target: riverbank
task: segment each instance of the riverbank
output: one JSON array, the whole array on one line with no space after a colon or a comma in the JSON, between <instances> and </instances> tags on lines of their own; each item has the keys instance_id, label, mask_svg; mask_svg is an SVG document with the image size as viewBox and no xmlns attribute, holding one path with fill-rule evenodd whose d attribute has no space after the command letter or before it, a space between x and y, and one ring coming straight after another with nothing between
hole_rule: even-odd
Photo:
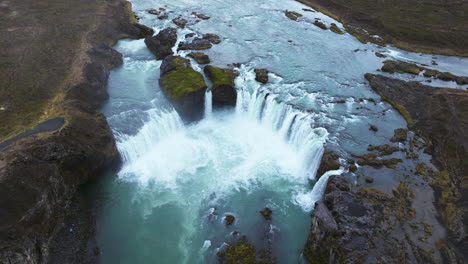
<instances>
[{"instance_id":1,"label":"riverbank","mask_svg":"<svg viewBox=\"0 0 468 264\"><path fill-rule=\"evenodd\" d=\"M323 0L297 0L345 24L349 33L355 35L360 41L365 42L373 40L368 36L379 35L387 43L407 51L457 56L468 56L468 3L454 0L441 3L433 0L426 0L418 2L399 1L385 2L374 2L370 5L368 1Z\"/></svg>"},{"instance_id":2,"label":"riverbank","mask_svg":"<svg viewBox=\"0 0 468 264\"><path fill-rule=\"evenodd\" d=\"M110 47L120 38L141 38L153 32L138 23L127 1L88 0L77 3L70 1L52 1L42 2L21 0L2 2L0 8L1 35L0 39L2 63L0 67L0 117L2 121L0 129L0 142L7 142L0 151L0 259L6 263L49 263L54 252L50 247L58 233L65 228L69 228L64 222L79 206L80 199L76 197L79 187L105 170L119 163L119 155L111 132L105 118L99 111L99 104L108 98L106 90L109 69L122 63L121 55ZM64 122L53 129L48 128L37 131L32 128L39 124L58 119ZM86 242L68 241L63 243L86 245ZM83 240L86 236L71 236L71 240Z\"/></svg>"}]
</instances>

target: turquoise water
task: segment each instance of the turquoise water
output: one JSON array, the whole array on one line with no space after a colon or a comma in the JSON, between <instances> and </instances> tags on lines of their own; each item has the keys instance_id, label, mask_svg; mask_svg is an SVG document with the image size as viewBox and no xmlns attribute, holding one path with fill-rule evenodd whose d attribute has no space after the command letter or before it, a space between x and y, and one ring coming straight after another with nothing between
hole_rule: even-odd
<instances>
[{"instance_id":1,"label":"turquoise water","mask_svg":"<svg viewBox=\"0 0 468 264\"><path fill-rule=\"evenodd\" d=\"M376 50L392 57L429 64L434 58L430 55L422 55L362 44L348 34L340 35L320 29L311 24L317 16L327 24L337 22L319 13L302 12L303 5L293 1L243 0L232 2L214 0L200 1L167 1L133 0L133 7L142 22L158 31L172 25L171 19L180 15L191 19L186 29L178 29L179 41L188 33L217 33L223 41L206 52L217 67L241 61L240 76L235 80L239 98L235 109L211 112L207 99L206 119L186 126L164 97L158 85L160 64L145 47L143 40L121 40L115 48L124 55L124 64L112 71L109 82L110 101L102 108L114 132L123 160L121 171L99 183L99 200L96 239L101 250L100 263L216 263L216 253L237 237L235 231L245 236L258 248L271 250L278 263L305 263L301 256L310 225L310 214L315 200L319 200L328 175L345 172L350 178L357 177L343 168L338 171L329 172L316 183L316 170L325 146L348 158L351 153L363 153L369 144L377 145L387 143L395 128L406 127L403 118L371 90L363 77L363 73L372 72L381 67L382 60L373 54ZM466 59L438 56L439 69L448 70L467 63ZM269 84L261 85L254 80L254 67L264 67L272 71ZM379 169L377 182L394 182L400 170ZM171 11L169 20L161 21L145 10L164 7ZM298 23L284 17L284 10L298 11L305 15ZM269 206L273 211L273 222L266 222L258 211ZM212 18L198 23L190 15L194 11L208 15ZM223 217L228 214L237 218L232 226L226 227ZM378 134L368 130L370 123L379 126ZM346 103L336 103L344 98ZM201 70L193 61L195 69ZM188 52L179 52L184 57Z\"/></svg>"}]
</instances>

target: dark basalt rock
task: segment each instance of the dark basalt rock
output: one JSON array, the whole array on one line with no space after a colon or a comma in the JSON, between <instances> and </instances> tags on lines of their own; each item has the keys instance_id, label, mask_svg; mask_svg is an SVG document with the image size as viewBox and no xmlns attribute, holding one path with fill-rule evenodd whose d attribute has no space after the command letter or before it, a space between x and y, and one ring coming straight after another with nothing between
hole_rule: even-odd
<instances>
[{"instance_id":1,"label":"dark basalt rock","mask_svg":"<svg viewBox=\"0 0 468 264\"><path fill-rule=\"evenodd\" d=\"M167 28L160 31L156 36L150 37L145 38L145 43L148 48L155 56L157 60L161 60L168 56L173 54L172 48L173 48L177 41L177 30L174 28Z\"/></svg>"},{"instance_id":2,"label":"dark basalt rock","mask_svg":"<svg viewBox=\"0 0 468 264\"><path fill-rule=\"evenodd\" d=\"M370 125L369 130L376 132L378 131L378 128L374 125Z\"/></svg>"},{"instance_id":3,"label":"dark basalt rock","mask_svg":"<svg viewBox=\"0 0 468 264\"><path fill-rule=\"evenodd\" d=\"M407 138L408 129L400 128L394 130L394 135L390 140L393 142L405 142Z\"/></svg>"},{"instance_id":4,"label":"dark basalt rock","mask_svg":"<svg viewBox=\"0 0 468 264\"><path fill-rule=\"evenodd\" d=\"M212 89L211 87L212 92L213 106L215 107L232 106L236 106L237 94L234 82L235 78L238 76L238 72L232 69L225 69L208 65L209 66L205 66L204 71L213 84Z\"/></svg>"},{"instance_id":5,"label":"dark basalt rock","mask_svg":"<svg viewBox=\"0 0 468 264\"><path fill-rule=\"evenodd\" d=\"M331 23L331 25L330 30L335 33L340 34L344 34L344 33L335 23Z\"/></svg>"},{"instance_id":6,"label":"dark basalt rock","mask_svg":"<svg viewBox=\"0 0 468 264\"><path fill-rule=\"evenodd\" d=\"M268 75L269 71L266 69L254 69L254 71L256 75L255 80L259 82L264 84L268 83L269 78Z\"/></svg>"},{"instance_id":7,"label":"dark basalt rock","mask_svg":"<svg viewBox=\"0 0 468 264\"><path fill-rule=\"evenodd\" d=\"M447 72L442 72L424 67L418 65L397 60L397 61L388 60L384 62L384 66L380 69L384 72L395 73L395 72L402 73L407 73L417 75L422 72L425 77L435 78L444 81L451 81L455 82L460 85L468 84L468 77L464 76L457 76L451 73Z\"/></svg>"},{"instance_id":8,"label":"dark basalt rock","mask_svg":"<svg viewBox=\"0 0 468 264\"><path fill-rule=\"evenodd\" d=\"M377 145L379 146L368 145L370 146L366 149L369 151L377 151L379 156L384 156L393 154L395 152L399 151L399 148L395 146L391 146L387 144L383 145Z\"/></svg>"},{"instance_id":9,"label":"dark basalt rock","mask_svg":"<svg viewBox=\"0 0 468 264\"><path fill-rule=\"evenodd\" d=\"M172 20L174 24L175 24L180 28L185 28L185 27L188 22L187 20L181 17L177 17Z\"/></svg>"},{"instance_id":10,"label":"dark basalt rock","mask_svg":"<svg viewBox=\"0 0 468 264\"><path fill-rule=\"evenodd\" d=\"M190 42L184 41L186 42L181 42L179 45L178 50L204 50L209 49L211 48L213 44L218 44L222 41L221 40L219 36L214 34L209 33L207 34L203 34L201 38L197 37L195 38Z\"/></svg>"},{"instance_id":11,"label":"dark basalt rock","mask_svg":"<svg viewBox=\"0 0 468 264\"><path fill-rule=\"evenodd\" d=\"M190 122L197 121L203 118L204 108L204 101L205 91L207 87L202 74L194 70L191 66L190 60L177 56L167 56L163 61L160 70L160 78L159 82L162 90L166 96L172 103L176 110L185 122Z\"/></svg>"},{"instance_id":12,"label":"dark basalt rock","mask_svg":"<svg viewBox=\"0 0 468 264\"><path fill-rule=\"evenodd\" d=\"M273 213L271 209L267 207L266 207L260 211L259 212L264 218L265 220L270 221L272 220L272 213Z\"/></svg>"},{"instance_id":13,"label":"dark basalt rock","mask_svg":"<svg viewBox=\"0 0 468 264\"><path fill-rule=\"evenodd\" d=\"M304 255L311 264L334 263L378 263L382 261L389 263L406 262L408 254L414 256L416 263L438 263L432 254L425 251L428 246L432 250L437 250L435 246L422 245L415 242L416 238L410 238L408 234L414 231L401 228L408 222L415 220L415 211L412 205L414 194L410 187L403 182L393 189L393 196L372 188L363 187L355 190L347 179L343 176L331 176L326 188L323 201L316 203L312 216L312 222L309 236L304 249Z\"/></svg>"},{"instance_id":14,"label":"dark basalt rock","mask_svg":"<svg viewBox=\"0 0 468 264\"><path fill-rule=\"evenodd\" d=\"M403 116L407 121L410 129L415 131L428 142L436 165L440 172L434 172L432 186L435 191L436 203L439 217L449 231L449 238L446 245L449 251L453 253L455 257L461 260L467 243L460 243L467 240L466 222L468 218L466 207L468 190L466 185L460 183L464 181L468 165L468 152L468 137L466 133L468 129L468 114L466 108L468 104L468 92L460 89L442 88L428 86L415 82L408 82L380 75L366 74L365 76L372 88L381 95L383 99L392 104Z\"/></svg>"},{"instance_id":15,"label":"dark basalt rock","mask_svg":"<svg viewBox=\"0 0 468 264\"><path fill-rule=\"evenodd\" d=\"M336 170L340 168L339 157L339 155L331 151L325 151L325 153L323 154L319 168L317 171L317 178L322 176L322 175L328 171L332 170Z\"/></svg>"},{"instance_id":16,"label":"dark basalt rock","mask_svg":"<svg viewBox=\"0 0 468 264\"><path fill-rule=\"evenodd\" d=\"M225 218L225 224L228 226L232 225L234 223L235 219L236 218L232 215L226 215Z\"/></svg>"},{"instance_id":17,"label":"dark basalt rock","mask_svg":"<svg viewBox=\"0 0 468 264\"><path fill-rule=\"evenodd\" d=\"M207 20L211 18L210 17L204 14L199 13L195 12L192 12L192 16L193 15L198 18L203 20Z\"/></svg>"},{"instance_id":18,"label":"dark basalt rock","mask_svg":"<svg viewBox=\"0 0 468 264\"><path fill-rule=\"evenodd\" d=\"M313 24L318 27L324 30L327 30L327 26L322 22L320 20L316 19Z\"/></svg>"},{"instance_id":19,"label":"dark basalt rock","mask_svg":"<svg viewBox=\"0 0 468 264\"><path fill-rule=\"evenodd\" d=\"M284 11L285 16L292 20L297 21L299 18L303 16L302 14L292 11Z\"/></svg>"},{"instance_id":20,"label":"dark basalt rock","mask_svg":"<svg viewBox=\"0 0 468 264\"><path fill-rule=\"evenodd\" d=\"M187 55L188 56L192 58L199 64L208 64L210 63L210 59L209 56L201 52L192 52Z\"/></svg>"}]
</instances>

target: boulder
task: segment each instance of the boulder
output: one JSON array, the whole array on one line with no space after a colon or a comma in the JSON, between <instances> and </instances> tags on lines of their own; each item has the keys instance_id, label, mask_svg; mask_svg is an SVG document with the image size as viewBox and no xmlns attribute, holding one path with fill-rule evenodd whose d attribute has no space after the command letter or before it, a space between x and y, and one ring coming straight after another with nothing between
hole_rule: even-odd
<instances>
[{"instance_id":1,"label":"boulder","mask_svg":"<svg viewBox=\"0 0 468 264\"><path fill-rule=\"evenodd\" d=\"M178 27L184 29L182 28L186 28L185 27L188 22L187 20L179 16L179 17L173 19L172 22L178 26Z\"/></svg>"},{"instance_id":2,"label":"boulder","mask_svg":"<svg viewBox=\"0 0 468 264\"><path fill-rule=\"evenodd\" d=\"M318 27L324 30L327 30L327 26L322 22L320 20L316 19L313 24Z\"/></svg>"},{"instance_id":3,"label":"boulder","mask_svg":"<svg viewBox=\"0 0 468 264\"><path fill-rule=\"evenodd\" d=\"M415 217L415 210L412 205L415 196L410 186L403 182L396 186L392 191L393 195L385 193L377 189L366 187L355 187L342 175L330 177L326 187L323 200L316 203L312 216L312 222L309 235L304 250L304 255L311 264L334 263L406 263L409 253L415 258L414 263L438 263L436 255L432 253L437 250L435 244L431 245L418 243L418 236L413 234L417 230L402 228L408 225L415 225L417 221Z\"/></svg>"},{"instance_id":4,"label":"boulder","mask_svg":"<svg viewBox=\"0 0 468 264\"><path fill-rule=\"evenodd\" d=\"M159 82L162 90L166 96L172 103L175 109L185 122L190 122L197 121L203 118L204 110L204 97L207 86L201 73L194 70L191 66L190 60L177 56L168 56L163 61L160 71L160 78Z\"/></svg>"},{"instance_id":5,"label":"boulder","mask_svg":"<svg viewBox=\"0 0 468 264\"><path fill-rule=\"evenodd\" d=\"M331 23L331 25L330 30L335 33L340 34L344 34L344 33L335 23Z\"/></svg>"},{"instance_id":6,"label":"boulder","mask_svg":"<svg viewBox=\"0 0 468 264\"><path fill-rule=\"evenodd\" d=\"M173 54L172 48L173 48L177 41L177 30L174 28L167 28L160 31L157 35L153 37L149 37L145 38L145 43L148 48L155 56L157 60L161 60L168 56Z\"/></svg>"},{"instance_id":7,"label":"boulder","mask_svg":"<svg viewBox=\"0 0 468 264\"><path fill-rule=\"evenodd\" d=\"M269 78L268 75L269 71L266 69L255 69L254 71L256 75L255 80L259 82L264 84L268 83Z\"/></svg>"},{"instance_id":8,"label":"boulder","mask_svg":"<svg viewBox=\"0 0 468 264\"><path fill-rule=\"evenodd\" d=\"M204 67L204 72L212 82L212 92L213 106L217 107L230 106L235 106L237 98L237 92L235 88L234 80L238 76L238 72L232 69L226 69L213 66L209 65Z\"/></svg>"},{"instance_id":9,"label":"boulder","mask_svg":"<svg viewBox=\"0 0 468 264\"><path fill-rule=\"evenodd\" d=\"M192 12L192 16L193 15L198 18L203 20L207 20L211 18L210 17L204 14L199 13L195 12Z\"/></svg>"},{"instance_id":10,"label":"boulder","mask_svg":"<svg viewBox=\"0 0 468 264\"><path fill-rule=\"evenodd\" d=\"M271 221L272 219L272 213L273 213L271 209L267 207L266 207L260 211L258 212L266 219L264 220Z\"/></svg>"},{"instance_id":11,"label":"boulder","mask_svg":"<svg viewBox=\"0 0 468 264\"><path fill-rule=\"evenodd\" d=\"M284 13L286 17L287 17L292 20L297 21L299 18L303 16L302 14L292 11L285 11Z\"/></svg>"},{"instance_id":12,"label":"boulder","mask_svg":"<svg viewBox=\"0 0 468 264\"><path fill-rule=\"evenodd\" d=\"M317 176L320 177L326 172L332 170L338 170L340 167L339 159L339 155L335 153L332 151L327 151L323 154L319 168L317 171Z\"/></svg>"},{"instance_id":13,"label":"boulder","mask_svg":"<svg viewBox=\"0 0 468 264\"><path fill-rule=\"evenodd\" d=\"M232 215L226 215L225 218L225 224L228 226L232 225L234 223L235 219L236 218Z\"/></svg>"},{"instance_id":14,"label":"boulder","mask_svg":"<svg viewBox=\"0 0 468 264\"><path fill-rule=\"evenodd\" d=\"M214 34L209 33L207 34L203 34L201 38L199 37L194 38L191 42L184 41L179 44L178 50L204 50L209 49L211 48L213 44L218 44L222 41L221 40L219 36Z\"/></svg>"},{"instance_id":15,"label":"boulder","mask_svg":"<svg viewBox=\"0 0 468 264\"><path fill-rule=\"evenodd\" d=\"M192 52L187 55L192 58L199 64L206 64L210 63L210 59L209 56L201 52Z\"/></svg>"}]
</instances>

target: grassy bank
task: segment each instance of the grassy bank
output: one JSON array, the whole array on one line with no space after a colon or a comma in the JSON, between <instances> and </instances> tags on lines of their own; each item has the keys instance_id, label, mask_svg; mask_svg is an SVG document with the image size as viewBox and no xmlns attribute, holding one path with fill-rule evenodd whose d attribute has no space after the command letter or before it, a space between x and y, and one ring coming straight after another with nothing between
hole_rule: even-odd
<instances>
[{"instance_id":1,"label":"grassy bank","mask_svg":"<svg viewBox=\"0 0 468 264\"><path fill-rule=\"evenodd\" d=\"M371 2L360 0L296 0L302 3L308 5L321 12L334 18L342 23L360 27L367 30L371 34L382 36L387 42L399 48L410 51L457 56L468 56L468 2L464 1L452 0L442 2L434 0L419 0L405 1L401 0L391 1L375 1ZM361 39L355 32L349 32Z\"/></svg>"}]
</instances>

